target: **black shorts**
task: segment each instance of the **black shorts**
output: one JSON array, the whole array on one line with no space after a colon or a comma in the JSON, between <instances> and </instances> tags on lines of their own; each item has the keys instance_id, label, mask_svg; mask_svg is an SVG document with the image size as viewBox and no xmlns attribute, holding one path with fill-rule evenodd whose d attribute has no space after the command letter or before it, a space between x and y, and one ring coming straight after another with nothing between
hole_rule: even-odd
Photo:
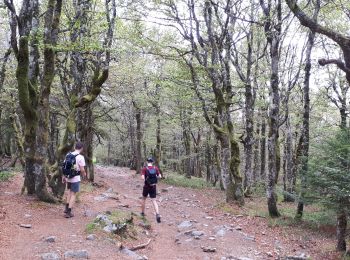
<instances>
[{"instance_id":1,"label":"black shorts","mask_svg":"<svg viewBox=\"0 0 350 260\"><path fill-rule=\"evenodd\" d=\"M150 186L148 185L144 185L143 189L142 196L146 198L149 194L150 198L156 198L156 185Z\"/></svg>"}]
</instances>

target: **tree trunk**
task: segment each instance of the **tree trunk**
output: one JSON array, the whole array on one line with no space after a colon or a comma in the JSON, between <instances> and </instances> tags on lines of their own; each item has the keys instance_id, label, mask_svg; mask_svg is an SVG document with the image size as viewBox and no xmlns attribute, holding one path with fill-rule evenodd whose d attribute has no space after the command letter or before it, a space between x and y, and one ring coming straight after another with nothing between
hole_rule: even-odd
<instances>
[{"instance_id":1,"label":"tree trunk","mask_svg":"<svg viewBox=\"0 0 350 260\"><path fill-rule=\"evenodd\" d=\"M87 177L91 183L94 181L94 174L93 151L94 143L93 145L94 130L93 132L94 122L93 107L91 103L90 103L86 105L85 104L84 109L80 108L76 116L77 127L76 134L76 139L84 143L84 147L83 154L85 157L86 163Z\"/></svg>"},{"instance_id":2,"label":"tree trunk","mask_svg":"<svg viewBox=\"0 0 350 260\"><path fill-rule=\"evenodd\" d=\"M142 128L141 130L142 124L142 113L141 108L135 103L137 102L133 102L134 108L135 108L136 128L136 157L136 172L137 174L141 174L142 158Z\"/></svg>"},{"instance_id":3,"label":"tree trunk","mask_svg":"<svg viewBox=\"0 0 350 260\"><path fill-rule=\"evenodd\" d=\"M338 251L346 251L346 241L347 233L346 235L347 227L347 215L344 209L340 209L337 215L337 233L336 231L337 237L337 247L336 247Z\"/></svg>"},{"instance_id":4,"label":"tree trunk","mask_svg":"<svg viewBox=\"0 0 350 260\"><path fill-rule=\"evenodd\" d=\"M254 150L253 154L254 160L253 158L254 163L253 174L253 183L255 183L259 180L261 180L261 178L259 170L259 165L260 167L259 160L260 142L261 138L260 137L260 123L259 119L261 115L259 110L258 117L256 127L256 137L254 143Z\"/></svg>"},{"instance_id":5,"label":"tree trunk","mask_svg":"<svg viewBox=\"0 0 350 260\"><path fill-rule=\"evenodd\" d=\"M57 156L57 148L59 144L59 128L58 130L59 124L57 114L53 113L50 113L49 120L50 120L49 139L50 141L48 147L48 161L50 165L51 165L55 164Z\"/></svg>"},{"instance_id":6,"label":"tree trunk","mask_svg":"<svg viewBox=\"0 0 350 260\"><path fill-rule=\"evenodd\" d=\"M279 115L280 105L279 82L279 65L280 57L279 48L281 39L282 21L282 9L281 0L276 1L274 8L276 10L276 14L272 16L271 9L271 4L265 5L265 2L261 0L260 4L263 10L265 17L264 27L265 31L265 36L269 45L270 63L271 63L270 68L271 72L270 78L269 101L269 117L268 148L268 165L267 188L267 197L269 213L271 217L279 217L280 215L277 209L277 195L275 191L276 180L277 180L279 169L279 143L278 139L279 133Z\"/></svg>"},{"instance_id":7,"label":"tree trunk","mask_svg":"<svg viewBox=\"0 0 350 260\"><path fill-rule=\"evenodd\" d=\"M37 110L39 120L38 122L35 159L34 166L34 172L36 176L35 181L35 185L36 193L40 200L48 202L53 202L55 201L52 196L48 193L47 188L48 165L46 160L49 134L49 113L50 107L49 98L51 90L51 86L55 75L55 52L52 46L56 46L57 40L58 28L61 14L62 0L57 0L57 4L55 4L55 0L49 0L45 16L45 28L46 28L44 36L45 47L44 52L44 66L43 74L44 76L41 83L40 95Z\"/></svg>"},{"instance_id":8,"label":"tree trunk","mask_svg":"<svg viewBox=\"0 0 350 260\"><path fill-rule=\"evenodd\" d=\"M294 202L295 193L294 180L294 163L293 159L292 130L290 124L290 120L288 116L286 123L286 136L284 156L284 170L285 168L284 175L284 201L287 202Z\"/></svg>"},{"instance_id":9,"label":"tree trunk","mask_svg":"<svg viewBox=\"0 0 350 260\"><path fill-rule=\"evenodd\" d=\"M11 47L10 49L9 47L7 51L6 51L2 60L3 61L0 70L0 91L2 91L6 75L6 65L8 61L12 51ZM2 110L0 107L0 159L4 153L4 148L3 150L4 145L2 132L1 128L2 116ZM0 164L1 162L1 158L0 160Z\"/></svg>"},{"instance_id":10,"label":"tree trunk","mask_svg":"<svg viewBox=\"0 0 350 260\"><path fill-rule=\"evenodd\" d=\"M266 179L266 138L266 120L265 118L266 112L267 111L263 110L262 117L261 130L260 149L260 163L261 161L260 168L260 175L261 179L265 181Z\"/></svg>"},{"instance_id":11,"label":"tree trunk","mask_svg":"<svg viewBox=\"0 0 350 260\"><path fill-rule=\"evenodd\" d=\"M23 141L24 143L23 136L22 127L17 113L14 111L10 118L12 120L12 124L14 131L15 139L17 150L16 156L20 161L23 168L24 170L25 166L24 154L24 150Z\"/></svg>"},{"instance_id":12,"label":"tree trunk","mask_svg":"<svg viewBox=\"0 0 350 260\"><path fill-rule=\"evenodd\" d=\"M245 173L244 184L245 194L248 195L251 193L251 189L253 177L252 167L253 157L254 132L254 100L252 88L251 84L246 84L245 89L245 132L246 136L244 140L245 162Z\"/></svg>"},{"instance_id":13,"label":"tree trunk","mask_svg":"<svg viewBox=\"0 0 350 260\"><path fill-rule=\"evenodd\" d=\"M130 138L130 151L131 153L129 159L130 157L130 162L128 166L131 170L136 170L137 165L136 158L136 144L137 142L136 137L134 124L134 120L130 119L129 121L129 125L128 129Z\"/></svg>"},{"instance_id":14,"label":"tree trunk","mask_svg":"<svg viewBox=\"0 0 350 260\"><path fill-rule=\"evenodd\" d=\"M303 88L303 94L304 98L303 103L303 121L301 135L299 140L300 152L300 158L297 153L297 166L300 170L299 174L301 178L301 190L297 208L296 217L297 219L301 219L303 215L304 203L303 199L305 194L306 186L306 177L308 170L309 146L309 133L310 111L310 89L311 63L311 56L314 45L315 37L315 31L311 31L308 33L308 37L306 53L305 69L304 67L305 74ZM313 21L317 23L317 19L320 8L320 1L316 1L315 8L313 15Z\"/></svg>"},{"instance_id":15,"label":"tree trunk","mask_svg":"<svg viewBox=\"0 0 350 260\"><path fill-rule=\"evenodd\" d=\"M183 171L186 178L190 178L193 174L193 169L191 166L191 121L190 117L191 113L191 109L188 109L184 108L184 109L181 114L182 114L182 135L183 143L185 151L185 157L183 161Z\"/></svg>"},{"instance_id":16,"label":"tree trunk","mask_svg":"<svg viewBox=\"0 0 350 260\"><path fill-rule=\"evenodd\" d=\"M211 169L213 166L212 154L211 149L210 143L211 139L211 135L209 132L206 137L205 149L205 153L206 169L206 180L208 184L211 180L211 174L212 170Z\"/></svg>"}]
</instances>

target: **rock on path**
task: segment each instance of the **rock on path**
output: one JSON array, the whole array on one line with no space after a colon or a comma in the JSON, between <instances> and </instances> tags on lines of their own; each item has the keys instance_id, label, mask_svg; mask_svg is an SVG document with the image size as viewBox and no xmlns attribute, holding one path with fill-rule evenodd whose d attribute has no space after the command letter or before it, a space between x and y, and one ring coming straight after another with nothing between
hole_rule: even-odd
<instances>
[{"instance_id":1,"label":"rock on path","mask_svg":"<svg viewBox=\"0 0 350 260\"><path fill-rule=\"evenodd\" d=\"M41 259L44 260L59 260L61 259L59 255L55 253L45 253L41 255Z\"/></svg>"},{"instance_id":2,"label":"rock on path","mask_svg":"<svg viewBox=\"0 0 350 260\"><path fill-rule=\"evenodd\" d=\"M74 258L83 259L87 259L89 258L89 254L88 254L87 250L79 250L77 251L68 251L64 253L64 257L65 259L68 258Z\"/></svg>"}]
</instances>

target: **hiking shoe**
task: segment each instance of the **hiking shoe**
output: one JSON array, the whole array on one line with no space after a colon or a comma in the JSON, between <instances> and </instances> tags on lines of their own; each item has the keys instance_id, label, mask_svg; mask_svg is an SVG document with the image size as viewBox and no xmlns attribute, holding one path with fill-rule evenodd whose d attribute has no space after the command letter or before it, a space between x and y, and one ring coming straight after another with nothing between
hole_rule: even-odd
<instances>
[{"instance_id":1,"label":"hiking shoe","mask_svg":"<svg viewBox=\"0 0 350 260\"><path fill-rule=\"evenodd\" d=\"M161 218L159 214L156 214L156 217L157 223L161 223Z\"/></svg>"},{"instance_id":2,"label":"hiking shoe","mask_svg":"<svg viewBox=\"0 0 350 260\"><path fill-rule=\"evenodd\" d=\"M74 217L74 214L70 211L69 211L65 214L65 218L70 218Z\"/></svg>"},{"instance_id":3,"label":"hiking shoe","mask_svg":"<svg viewBox=\"0 0 350 260\"><path fill-rule=\"evenodd\" d=\"M68 211L69 207L69 204L66 204L65 207L64 213L68 213L69 209Z\"/></svg>"},{"instance_id":4,"label":"hiking shoe","mask_svg":"<svg viewBox=\"0 0 350 260\"><path fill-rule=\"evenodd\" d=\"M145 213L143 212L142 211L140 215L142 216L140 217L145 217Z\"/></svg>"}]
</instances>

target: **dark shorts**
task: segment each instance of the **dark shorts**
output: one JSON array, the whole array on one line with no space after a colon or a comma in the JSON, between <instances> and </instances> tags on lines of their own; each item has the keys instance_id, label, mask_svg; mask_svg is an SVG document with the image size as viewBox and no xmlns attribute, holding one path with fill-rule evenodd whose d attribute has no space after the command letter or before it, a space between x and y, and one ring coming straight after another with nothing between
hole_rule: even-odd
<instances>
[{"instance_id":1,"label":"dark shorts","mask_svg":"<svg viewBox=\"0 0 350 260\"><path fill-rule=\"evenodd\" d=\"M80 191L80 182L70 183L69 181L67 184L67 189L71 191L76 193Z\"/></svg>"},{"instance_id":2,"label":"dark shorts","mask_svg":"<svg viewBox=\"0 0 350 260\"><path fill-rule=\"evenodd\" d=\"M142 196L146 198L149 194L150 198L156 198L156 185L152 186L144 185L143 189Z\"/></svg>"}]
</instances>

